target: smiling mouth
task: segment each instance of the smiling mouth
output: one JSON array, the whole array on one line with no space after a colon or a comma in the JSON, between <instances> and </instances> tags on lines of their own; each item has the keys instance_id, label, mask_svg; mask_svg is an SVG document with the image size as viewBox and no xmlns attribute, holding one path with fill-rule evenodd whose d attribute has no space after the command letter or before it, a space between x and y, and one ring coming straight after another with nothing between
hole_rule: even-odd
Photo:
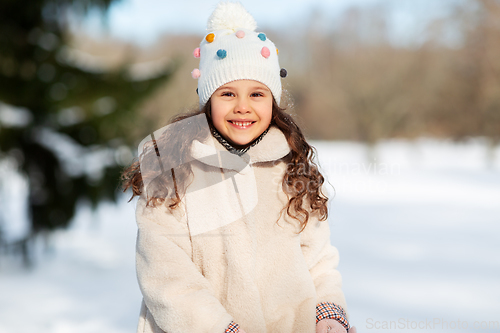
<instances>
[{"instance_id":1,"label":"smiling mouth","mask_svg":"<svg viewBox=\"0 0 500 333\"><path fill-rule=\"evenodd\" d=\"M238 128L246 128L256 122L254 121L237 121L229 120L228 122L232 124L234 126Z\"/></svg>"}]
</instances>

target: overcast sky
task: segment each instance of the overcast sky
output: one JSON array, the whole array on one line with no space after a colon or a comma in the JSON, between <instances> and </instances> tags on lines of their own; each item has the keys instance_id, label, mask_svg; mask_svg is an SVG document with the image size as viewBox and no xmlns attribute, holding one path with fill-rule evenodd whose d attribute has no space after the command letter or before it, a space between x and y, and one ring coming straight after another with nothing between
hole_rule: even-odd
<instances>
[{"instance_id":1,"label":"overcast sky","mask_svg":"<svg viewBox=\"0 0 500 333\"><path fill-rule=\"evenodd\" d=\"M108 16L109 34L115 37L144 45L152 43L160 35L167 32L204 34L208 17L216 6L218 0L187 0L179 1L157 0L123 0L111 6ZM418 28L422 22L430 17L442 15L447 4L455 0L281 0L277 1L269 0L242 0L240 1L254 17L259 27L267 27L278 28L282 26L293 26L293 22L298 22L306 18L313 9L319 9L328 16L333 18L344 10L354 5L369 6L379 3L385 4L391 13L391 23L400 36L397 38L413 37L419 33ZM101 24L97 15L91 14L85 21L82 28L87 32L93 35L101 35L106 33Z\"/></svg>"}]
</instances>

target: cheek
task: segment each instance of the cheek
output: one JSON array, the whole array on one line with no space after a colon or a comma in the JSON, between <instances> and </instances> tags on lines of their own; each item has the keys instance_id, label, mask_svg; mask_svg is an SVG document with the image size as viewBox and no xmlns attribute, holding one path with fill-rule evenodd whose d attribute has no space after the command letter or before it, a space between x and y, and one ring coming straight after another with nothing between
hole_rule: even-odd
<instances>
[{"instance_id":1,"label":"cheek","mask_svg":"<svg viewBox=\"0 0 500 333\"><path fill-rule=\"evenodd\" d=\"M272 106L270 107L265 109L260 112L259 116L263 124L267 125L268 127L271 122L272 116Z\"/></svg>"},{"instance_id":2,"label":"cheek","mask_svg":"<svg viewBox=\"0 0 500 333\"><path fill-rule=\"evenodd\" d=\"M221 131L220 130L225 123L225 118L224 120L225 113L219 108L215 105L212 105L211 112L211 116L213 124L217 130Z\"/></svg>"}]
</instances>

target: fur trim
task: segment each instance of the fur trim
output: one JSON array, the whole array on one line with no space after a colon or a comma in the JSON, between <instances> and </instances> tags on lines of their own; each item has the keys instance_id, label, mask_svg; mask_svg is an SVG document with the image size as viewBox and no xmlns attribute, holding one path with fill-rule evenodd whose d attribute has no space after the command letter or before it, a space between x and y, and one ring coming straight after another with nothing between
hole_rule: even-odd
<instances>
[{"instance_id":1,"label":"fur trim","mask_svg":"<svg viewBox=\"0 0 500 333\"><path fill-rule=\"evenodd\" d=\"M252 164L258 162L265 162L274 161L284 157L285 156L290 153L290 148L287 141L285 136L280 129L274 126L271 126L268 133L264 136L261 142L254 147L253 147L246 153L250 156L250 160Z\"/></svg>"},{"instance_id":2,"label":"fur trim","mask_svg":"<svg viewBox=\"0 0 500 333\"><path fill-rule=\"evenodd\" d=\"M261 162L275 161L287 155L291 151L285 136L276 126L271 126L268 132L257 145L253 147L240 157L227 151L216 139L211 136L203 143L199 141L195 140L192 145L191 153L192 157L205 164L219 168L230 169L241 173L245 169L245 165Z\"/></svg>"}]
</instances>

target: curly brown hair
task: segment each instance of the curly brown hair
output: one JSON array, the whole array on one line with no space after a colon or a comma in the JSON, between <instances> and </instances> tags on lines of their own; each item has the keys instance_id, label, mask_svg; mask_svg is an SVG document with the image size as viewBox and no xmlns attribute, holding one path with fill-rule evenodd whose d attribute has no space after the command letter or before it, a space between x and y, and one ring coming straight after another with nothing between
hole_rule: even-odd
<instances>
[{"instance_id":1,"label":"curly brown hair","mask_svg":"<svg viewBox=\"0 0 500 333\"><path fill-rule=\"evenodd\" d=\"M190 151L190 143L194 140L202 141L211 133L205 130L198 115L205 114L204 119L212 129L210 99L201 110L193 111L175 116L166 130L157 138L152 134L152 139L143 144L143 151L129 167L125 168L121 176L123 192L132 187L132 196L129 201L135 197L141 195L144 189L144 179L147 179L147 206L167 203L170 209L177 208L188 185L188 179L192 174L189 161ZM290 115L286 113L284 108L280 108L273 98L272 117L271 124L279 128L285 136L291 151L284 159L287 164L282 183L282 187L289 200L288 204L283 208L282 213L286 210L287 214L301 223L301 233L306 226L311 213L318 212L321 221L327 220L328 214L327 203L328 199L321 189L325 180L314 161L315 149L308 144L299 127ZM141 174L141 163L142 170L146 170L147 174ZM160 155L158 146L164 149Z\"/></svg>"}]
</instances>

